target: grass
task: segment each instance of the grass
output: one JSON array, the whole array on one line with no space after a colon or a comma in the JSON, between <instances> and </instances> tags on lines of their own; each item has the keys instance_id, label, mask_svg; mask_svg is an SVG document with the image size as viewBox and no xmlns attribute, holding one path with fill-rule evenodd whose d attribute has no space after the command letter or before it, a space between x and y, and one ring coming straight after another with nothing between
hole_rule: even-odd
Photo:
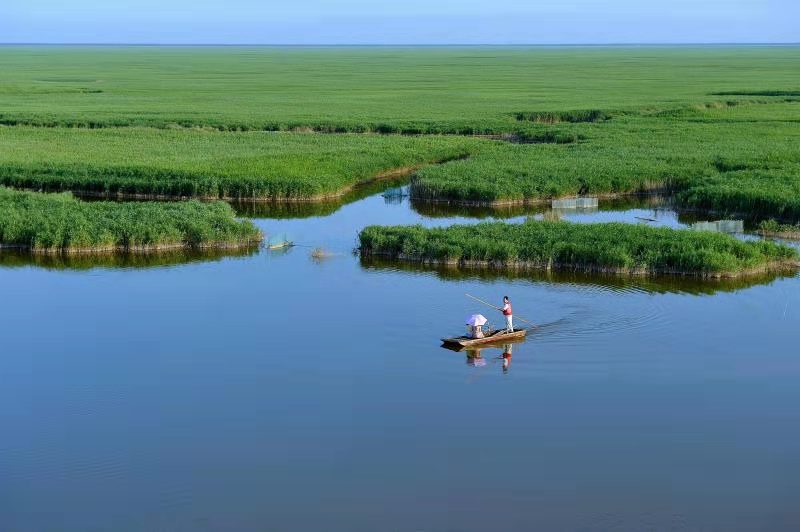
<instances>
[{"instance_id":1,"label":"grass","mask_svg":"<svg viewBox=\"0 0 800 532\"><path fill-rule=\"evenodd\" d=\"M0 46L0 151L0 184L40 191L70 191L97 196L187 197L302 201L338 197L384 173L398 174L420 168L411 185L416 199L485 204L533 203L578 193L616 195L661 189L675 193L679 206L793 221L800 220L800 88L793 68L800 58L800 47L670 47L527 48L523 47L453 48L183 48ZM178 219L183 215L164 204L153 208Z\"/></svg>"},{"instance_id":2,"label":"grass","mask_svg":"<svg viewBox=\"0 0 800 532\"><path fill-rule=\"evenodd\" d=\"M782 224L773 219L761 221L758 227L758 233L763 236L785 238L795 240L800 240L800 224Z\"/></svg>"},{"instance_id":3,"label":"grass","mask_svg":"<svg viewBox=\"0 0 800 532\"><path fill-rule=\"evenodd\" d=\"M457 225L444 228L425 228L421 226L369 226L359 234L361 256L383 256L406 261L464 266L491 266L502 269L562 270L634 274L672 274L705 277L732 277L763 272L775 268L797 263L797 253L791 248L770 242L743 242L727 235L616 223L600 224L574 224L566 222L543 222L530 220L522 224L508 224L500 222L484 222L477 225Z\"/></svg>"},{"instance_id":4,"label":"grass","mask_svg":"<svg viewBox=\"0 0 800 532\"><path fill-rule=\"evenodd\" d=\"M800 91L796 74L799 47L604 47L588 48L462 47L416 48L144 47L94 47L0 46L0 123L95 127L122 126L208 126L226 130L311 128L327 131L366 131L426 133L459 133L504 132L518 127L515 112L637 109L649 106L660 108L706 101L713 92Z\"/></svg>"},{"instance_id":5,"label":"grass","mask_svg":"<svg viewBox=\"0 0 800 532\"><path fill-rule=\"evenodd\" d=\"M153 196L251 199L307 199L338 195L357 184L387 173L460 157L468 153L477 140L451 136L417 137L366 135L321 135L294 133L222 133L211 131L164 130L148 128L124 128L108 130L73 130L61 128L0 127L0 183L9 186L47 191L70 191L101 195L149 195Z\"/></svg>"},{"instance_id":6,"label":"grass","mask_svg":"<svg viewBox=\"0 0 800 532\"><path fill-rule=\"evenodd\" d=\"M249 246L261 240L262 236L256 227L248 221L237 221L231 207L223 202L204 203L197 201L169 203L137 202L120 203L112 202L82 202L67 194L44 194L14 191L0 187L0 247L12 247L40 253L98 252L117 251L137 252L176 248L204 248L219 247L232 248Z\"/></svg>"},{"instance_id":7,"label":"grass","mask_svg":"<svg viewBox=\"0 0 800 532\"><path fill-rule=\"evenodd\" d=\"M625 194L660 189L678 192L679 203L688 207L796 219L800 218L800 155L796 147L800 142L800 102L752 103L745 105L683 109L678 113L654 115L643 109L639 114L621 115L603 123L577 123L570 126L574 134L584 139L572 145L516 145L497 143L483 145L468 159L423 169L412 182L412 195L418 199L496 204L534 202L578 194Z\"/></svg>"}]
</instances>

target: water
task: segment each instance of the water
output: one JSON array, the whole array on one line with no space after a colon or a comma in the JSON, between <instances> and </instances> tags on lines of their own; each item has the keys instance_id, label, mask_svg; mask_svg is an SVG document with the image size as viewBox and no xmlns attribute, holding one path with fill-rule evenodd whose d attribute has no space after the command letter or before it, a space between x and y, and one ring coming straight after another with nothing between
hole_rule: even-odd
<instances>
[{"instance_id":1,"label":"water","mask_svg":"<svg viewBox=\"0 0 800 532\"><path fill-rule=\"evenodd\" d=\"M246 253L233 257L175 256L131 261L108 259L98 267L88 259L33 261L7 255L0 263L0 321L4 328L0 370L0 520L3 530L533 530L797 529L800 524L796 496L800 491L800 357L797 350L800 319L800 277L780 276L736 282L706 282L544 274L515 277L492 272L440 270L362 261L352 254L358 230L371 223L474 223L470 214L520 221L538 210L462 211L385 199L377 193L345 205L259 209L257 223L270 235L285 235L300 245L287 251ZM479 311L499 325L502 317L463 296L467 292L497 303L507 293L518 313L543 325L523 343L515 344L509 369L503 372L502 349L481 349L482 363L470 363L470 353L441 349L437 338L463 332L462 318ZM694 221L644 201L566 217L581 222L611 219L683 227ZM313 247L324 247L332 256L316 261L309 256Z\"/></svg>"}]
</instances>

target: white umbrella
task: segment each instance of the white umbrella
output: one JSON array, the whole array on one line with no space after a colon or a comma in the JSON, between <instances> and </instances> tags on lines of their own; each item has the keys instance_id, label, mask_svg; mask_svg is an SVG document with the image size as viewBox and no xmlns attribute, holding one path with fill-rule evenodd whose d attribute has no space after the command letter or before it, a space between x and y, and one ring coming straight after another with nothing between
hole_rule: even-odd
<instances>
[{"instance_id":1,"label":"white umbrella","mask_svg":"<svg viewBox=\"0 0 800 532\"><path fill-rule=\"evenodd\" d=\"M482 326L486 324L488 320L483 315L479 314L474 314L467 318L466 324L472 326Z\"/></svg>"}]
</instances>

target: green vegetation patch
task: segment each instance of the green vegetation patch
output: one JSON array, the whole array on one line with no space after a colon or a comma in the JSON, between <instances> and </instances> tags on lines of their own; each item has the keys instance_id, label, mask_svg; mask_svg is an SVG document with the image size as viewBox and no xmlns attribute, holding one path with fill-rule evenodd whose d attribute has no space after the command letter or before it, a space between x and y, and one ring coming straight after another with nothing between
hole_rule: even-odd
<instances>
[{"instance_id":1,"label":"green vegetation patch","mask_svg":"<svg viewBox=\"0 0 800 532\"><path fill-rule=\"evenodd\" d=\"M205 203L197 201L167 203L145 202L82 202L67 194L48 194L14 191L0 187L0 247L11 247L46 253L120 251L153 251L170 248L243 247L252 245L261 240L262 235L251 222L236 220L232 207L222 202Z\"/></svg>"},{"instance_id":2,"label":"green vegetation patch","mask_svg":"<svg viewBox=\"0 0 800 532\"><path fill-rule=\"evenodd\" d=\"M799 47L757 47L737 46L697 47L460 47L419 48L385 47L288 48L274 47L47 47L5 46L0 49L0 123L82 127L137 126L164 127L212 127L225 130L260 129L287 130L302 128L341 132L476 133L504 133L519 127L514 111L635 110L648 106L663 108L703 101L710 92L735 92L731 99L755 88L759 93L796 92Z\"/></svg>"},{"instance_id":3,"label":"green vegetation patch","mask_svg":"<svg viewBox=\"0 0 800 532\"><path fill-rule=\"evenodd\" d=\"M573 111L528 112L515 113L515 117L520 121L528 121L546 124L556 124L564 122L574 123L591 122L601 122L611 118L610 114L600 110L575 110Z\"/></svg>"},{"instance_id":4,"label":"green vegetation patch","mask_svg":"<svg viewBox=\"0 0 800 532\"><path fill-rule=\"evenodd\" d=\"M425 228L421 226L369 226L360 233L360 250L363 256L383 256L406 261L464 266L491 266L503 269L563 270L633 274L671 274L704 277L727 277L760 272L790 264L796 266L797 254L792 248L766 241L744 242L723 234L699 232L616 223L598 224L574 224L566 222L543 222L530 220L521 224L486 222L475 225L458 225L445 228Z\"/></svg>"},{"instance_id":5,"label":"green vegetation patch","mask_svg":"<svg viewBox=\"0 0 800 532\"><path fill-rule=\"evenodd\" d=\"M47 191L72 191L92 195L226 198L268 200L288 199L303 200L339 195L356 185L379 176L465 156L481 141L469 138L446 136L414 137L368 135L333 135L290 133L222 133L213 131L130 128L90 130L82 129L15 127L0 127L0 185Z\"/></svg>"},{"instance_id":6,"label":"green vegetation patch","mask_svg":"<svg viewBox=\"0 0 800 532\"><path fill-rule=\"evenodd\" d=\"M571 144L512 145L508 143L482 144L470 158L420 170L412 182L412 197L426 200L489 204L532 203L578 194L601 195L627 194L656 190L678 192L678 199L684 206L791 219L800 219L800 127L800 103L779 102L771 104L694 109L691 120L681 116L620 115L608 122L560 124L558 130L579 140Z\"/></svg>"}]
</instances>

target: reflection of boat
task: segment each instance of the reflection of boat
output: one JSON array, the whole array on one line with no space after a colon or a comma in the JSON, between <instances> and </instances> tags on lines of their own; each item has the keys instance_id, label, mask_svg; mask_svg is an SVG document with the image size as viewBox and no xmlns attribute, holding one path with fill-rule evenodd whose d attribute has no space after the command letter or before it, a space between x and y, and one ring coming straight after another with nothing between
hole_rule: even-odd
<instances>
[{"instance_id":1,"label":"reflection of boat","mask_svg":"<svg viewBox=\"0 0 800 532\"><path fill-rule=\"evenodd\" d=\"M443 338L442 341L445 347L464 347L483 344L492 343L524 338L528 330L522 329L508 333L503 329L490 331L485 337L476 339L465 336L450 338Z\"/></svg>"}]
</instances>

